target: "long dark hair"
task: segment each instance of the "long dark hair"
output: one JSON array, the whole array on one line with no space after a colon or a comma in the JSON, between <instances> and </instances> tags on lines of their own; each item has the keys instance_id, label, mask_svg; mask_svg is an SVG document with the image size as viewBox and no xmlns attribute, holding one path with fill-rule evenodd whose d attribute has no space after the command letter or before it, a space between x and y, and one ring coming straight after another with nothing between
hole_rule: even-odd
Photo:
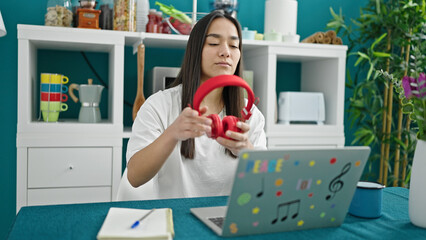
<instances>
[{"instance_id":1,"label":"long dark hair","mask_svg":"<svg viewBox=\"0 0 426 240\"><path fill-rule=\"evenodd\" d=\"M230 15L218 10L217 10L210 13L198 21L195 25L190 34L180 72L173 84L174 87L182 83L182 103L181 107L182 111L189 104L193 105L193 97L200 84L201 72L201 63L202 53L208 29L212 21L217 18L225 18L231 21L237 29L239 40L239 47L241 54L239 62L235 71L234 75L241 76L243 71L242 54L241 27L238 21ZM243 95L241 89L238 87L228 86L223 89L222 96L226 111L226 115L232 115L241 118L241 114L240 112L244 105ZM181 147L181 154L186 158L193 159L195 154L195 140L191 138L182 142ZM225 151L229 156L235 157L227 148Z\"/></svg>"}]
</instances>

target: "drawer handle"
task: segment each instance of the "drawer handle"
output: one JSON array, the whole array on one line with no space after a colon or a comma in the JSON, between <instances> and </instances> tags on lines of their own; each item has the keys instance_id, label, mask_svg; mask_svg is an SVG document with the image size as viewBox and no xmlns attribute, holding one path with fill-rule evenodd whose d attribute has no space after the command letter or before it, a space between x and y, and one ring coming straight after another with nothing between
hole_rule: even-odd
<instances>
[{"instance_id":1,"label":"drawer handle","mask_svg":"<svg viewBox=\"0 0 426 240\"><path fill-rule=\"evenodd\" d=\"M71 164L69 167L70 171L71 170L74 168Z\"/></svg>"}]
</instances>

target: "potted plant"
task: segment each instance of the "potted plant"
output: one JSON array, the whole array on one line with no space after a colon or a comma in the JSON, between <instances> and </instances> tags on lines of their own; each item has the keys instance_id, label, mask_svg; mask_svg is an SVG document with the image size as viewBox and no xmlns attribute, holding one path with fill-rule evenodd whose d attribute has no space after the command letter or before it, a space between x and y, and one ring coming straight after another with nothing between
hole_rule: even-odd
<instances>
[{"instance_id":1,"label":"potted plant","mask_svg":"<svg viewBox=\"0 0 426 240\"><path fill-rule=\"evenodd\" d=\"M346 24L341 12L337 14L330 8L333 19L327 24L327 28L332 28L348 42L348 59L355 57L355 73L347 75L347 87L353 92L350 97L348 110L351 126L356 128L354 143L369 145L373 150L369 160L370 174L366 176L383 184L397 186L407 186L410 178L409 172L416 143L413 124L409 116L402 114L407 106L405 100L393 94L396 82L393 80L401 81L404 76L418 76L425 67L424 53L426 49L425 32L426 27L425 0L403 0L399 1L387 0L370 0L365 7L361 9L360 17L356 19L351 19L352 25ZM373 168L378 165L379 171L378 176L374 175Z\"/></svg>"}]
</instances>

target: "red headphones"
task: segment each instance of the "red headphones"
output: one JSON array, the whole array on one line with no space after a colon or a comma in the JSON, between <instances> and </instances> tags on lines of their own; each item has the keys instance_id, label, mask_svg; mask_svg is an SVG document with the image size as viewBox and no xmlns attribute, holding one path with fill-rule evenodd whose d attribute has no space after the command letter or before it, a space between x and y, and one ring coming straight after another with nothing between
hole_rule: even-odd
<instances>
[{"instance_id":1,"label":"red headphones","mask_svg":"<svg viewBox=\"0 0 426 240\"><path fill-rule=\"evenodd\" d=\"M251 116L251 109L255 99L254 94L252 90L248 84L241 78L235 75L220 75L209 79L202 84L197 90L194 96L193 106L195 110L199 111L199 107L201 102L205 96L213 90L220 87L229 86L236 86L243 87L247 91L248 101L247 106L241 110L243 120L248 120ZM225 116L222 121L217 114L212 114L206 117L212 119L212 123L211 127L212 129L210 138L216 139L218 137L223 137L229 139L225 134L227 130L238 132L242 132L236 125L238 118L234 116Z\"/></svg>"}]
</instances>

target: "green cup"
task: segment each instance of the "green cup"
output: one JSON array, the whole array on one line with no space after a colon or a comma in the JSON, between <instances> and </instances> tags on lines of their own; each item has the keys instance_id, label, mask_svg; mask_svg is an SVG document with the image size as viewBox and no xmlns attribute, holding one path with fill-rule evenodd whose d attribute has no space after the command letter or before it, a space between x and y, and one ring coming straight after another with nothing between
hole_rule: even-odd
<instances>
[{"instance_id":1,"label":"green cup","mask_svg":"<svg viewBox=\"0 0 426 240\"><path fill-rule=\"evenodd\" d=\"M42 111L42 116L44 121L47 122L57 122L59 117L59 113L61 112L58 111Z\"/></svg>"},{"instance_id":2,"label":"green cup","mask_svg":"<svg viewBox=\"0 0 426 240\"><path fill-rule=\"evenodd\" d=\"M68 105L59 101L41 101L40 103L40 107L41 111L57 112L66 111L67 111L68 107Z\"/></svg>"}]
</instances>

